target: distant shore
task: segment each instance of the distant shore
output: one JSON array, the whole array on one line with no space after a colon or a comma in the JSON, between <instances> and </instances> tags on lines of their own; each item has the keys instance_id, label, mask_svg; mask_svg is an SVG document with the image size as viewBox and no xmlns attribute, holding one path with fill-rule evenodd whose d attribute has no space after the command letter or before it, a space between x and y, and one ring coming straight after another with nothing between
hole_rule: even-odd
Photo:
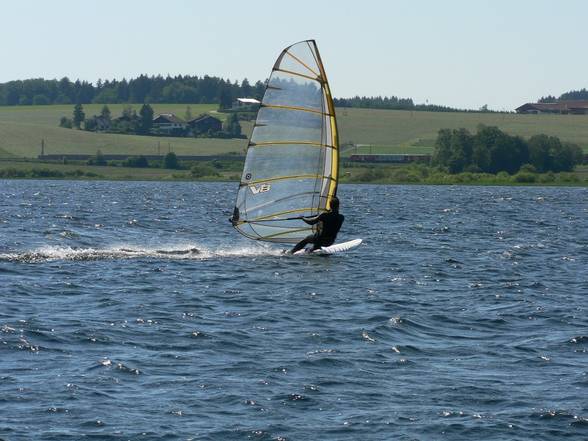
<instances>
[{"instance_id":1,"label":"distant shore","mask_svg":"<svg viewBox=\"0 0 588 441\"><path fill-rule=\"evenodd\" d=\"M496 175L481 173L469 173L451 174L442 172L437 169L419 164L369 165L363 164L359 165L343 163L340 173L340 183L377 184L449 185L514 186L575 186L584 187L588 186L588 165L578 166L574 172L566 173L536 173L522 172L512 175L503 172ZM134 181L171 181L238 182L240 178L240 163L219 164L214 162L202 162L189 168L175 170L155 167L141 168L114 166L98 166L81 163L66 164L42 162L31 160L2 160L0 164L0 179L36 179Z\"/></svg>"}]
</instances>

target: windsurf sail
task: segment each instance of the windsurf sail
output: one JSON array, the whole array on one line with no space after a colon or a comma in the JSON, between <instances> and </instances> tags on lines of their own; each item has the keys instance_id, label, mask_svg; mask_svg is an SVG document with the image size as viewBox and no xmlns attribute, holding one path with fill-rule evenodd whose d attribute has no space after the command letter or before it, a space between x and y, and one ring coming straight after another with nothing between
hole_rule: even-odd
<instances>
[{"instance_id":1,"label":"windsurf sail","mask_svg":"<svg viewBox=\"0 0 588 441\"><path fill-rule=\"evenodd\" d=\"M238 231L251 239L287 243L295 243L312 233L315 227L304 223L301 218L317 215L329 209L331 199L336 195L337 189L339 158L338 137L334 105L323 65L315 41L307 40L295 44L283 50L276 62L270 75L249 142L232 221Z\"/></svg>"}]
</instances>

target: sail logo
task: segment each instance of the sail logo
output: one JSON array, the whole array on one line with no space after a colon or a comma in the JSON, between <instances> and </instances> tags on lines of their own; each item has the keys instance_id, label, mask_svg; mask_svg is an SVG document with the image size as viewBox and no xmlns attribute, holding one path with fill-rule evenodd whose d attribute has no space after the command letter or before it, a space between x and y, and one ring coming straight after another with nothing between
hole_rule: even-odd
<instances>
[{"instance_id":1,"label":"sail logo","mask_svg":"<svg viewBox=\"0 0 588 441\"><path fill-rule=\"evenodd\" d=\"M253 185L249 186L250 189L254 195L267 192L271 190L271 185L269 184L264 184L266 183L257 186Z\"/></svg>"}]
</instances>

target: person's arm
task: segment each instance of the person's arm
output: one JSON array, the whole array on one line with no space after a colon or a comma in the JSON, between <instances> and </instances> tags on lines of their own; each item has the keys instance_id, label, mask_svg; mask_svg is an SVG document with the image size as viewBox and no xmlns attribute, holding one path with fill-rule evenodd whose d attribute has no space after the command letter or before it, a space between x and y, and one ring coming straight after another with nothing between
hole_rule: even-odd
<instances>
[{"instance_id":1,"label":"person's arm","mask_svg":"<svg viewBox=\"0 0 588 441\"><path fill-rule=\"evenodd\" d=\"M311 218L307 218L303 217L302 220L306 223L310 225L312 225L316 224L323 219L322 218L322 217L324 213L322 213L319 215Z\"/></svg>"}]
</instances>

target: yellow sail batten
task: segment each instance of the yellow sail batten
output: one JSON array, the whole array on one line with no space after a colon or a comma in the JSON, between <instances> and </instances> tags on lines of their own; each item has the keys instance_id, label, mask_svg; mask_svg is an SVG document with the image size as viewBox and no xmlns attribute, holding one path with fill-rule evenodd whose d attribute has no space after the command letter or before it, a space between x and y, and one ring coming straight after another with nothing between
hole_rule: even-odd
<instances>
[{"instance_id":1,"label":"yellow sail batten","mask_svg":"<svg viewBox=\"0 0 588 441\"><path fill-rule=\"evenodd\" d=\"M321 75L316 72L305 63L297 57L288 51L287 50L286 54L291 57L307 69L311 72L318 77L321 77L319 76Z\"/></svg>"},{"instance_id":2,"label":"yellow sail batten","mask_svg":"<svg viewBox=\"0 0 588 441\"><path fill-rule=\"evenodd\" d=\"M292 141L286 140L288 141L267 141L255 143L248 146L253 147L264 147L278 145L300 145L313 147L326 148L334 148L333 146L325 144L317 143L313 141Z\"/></svg>"},{"instance_id":3,"label":"yellow sail batten","mask_svg":"<svg viewBox=\"0 0 588 441\"><path fill-rule=\"evenodd\" d=\"M308 227L309 228L300 228L282 232L271 234L266 236L266 238L273 238L288 234L290 234L305 231L312 231L312 228Z\"/></svg>"},{"instance_id":4,"label":"yellow sail batten","mask_svg":"<svg viewBox=\"0 0 588 441\"><path fill-rule=\"evenodd\" d=\"M264 179L260 179L252 181L247 181L242 183L242 185L247 186L253 186L259 184L269 183L277 181L287 180L294 179L330 179L328 180L334 179L330 176L326 175L292 175L288 176L281 176Z\"/></svg>"},{"instance_id":5,"label":"yellow sail batten","mask_svg":"<svg viewBox=\"0 0 588 441\"><path fill-rule=\"evenodd\" d=\"M304 78L321 83L322 83L321 79L318 77L313 77L300 73L288 70L282 69L275 69L275 71L283 72L291 75L300 77Z\"/></svg>"},{"instance_id":6,"label":"yellow sail batten","mask_svg":"<svg viewBox=\"0 0 588 441\"><path fill-rule=\"evenodd\" d=\"M280 109L291 110L308 112L318 114L324 116L331 116L330 114L322 112L322 111L314 109L297 106L274 105L268 104L264 104L266 105L262 105L262 107L269 108Z\"/></svg>"},{"instance_id":7,"label":"yellow sail batten","mask_svg":"<svg viewBox=\"0 0 588 441\"><path fill-rule=\"evenodd\" d=\"M309 208L303 208L291 210L284 211L276 213L248 221L248 222L252 223L266 221L270 219L282 216L298 213L310 212L317 211L315 207ZM317 209L321 212L327 211L326 209Z\"/></svg>"}]
</instances>

